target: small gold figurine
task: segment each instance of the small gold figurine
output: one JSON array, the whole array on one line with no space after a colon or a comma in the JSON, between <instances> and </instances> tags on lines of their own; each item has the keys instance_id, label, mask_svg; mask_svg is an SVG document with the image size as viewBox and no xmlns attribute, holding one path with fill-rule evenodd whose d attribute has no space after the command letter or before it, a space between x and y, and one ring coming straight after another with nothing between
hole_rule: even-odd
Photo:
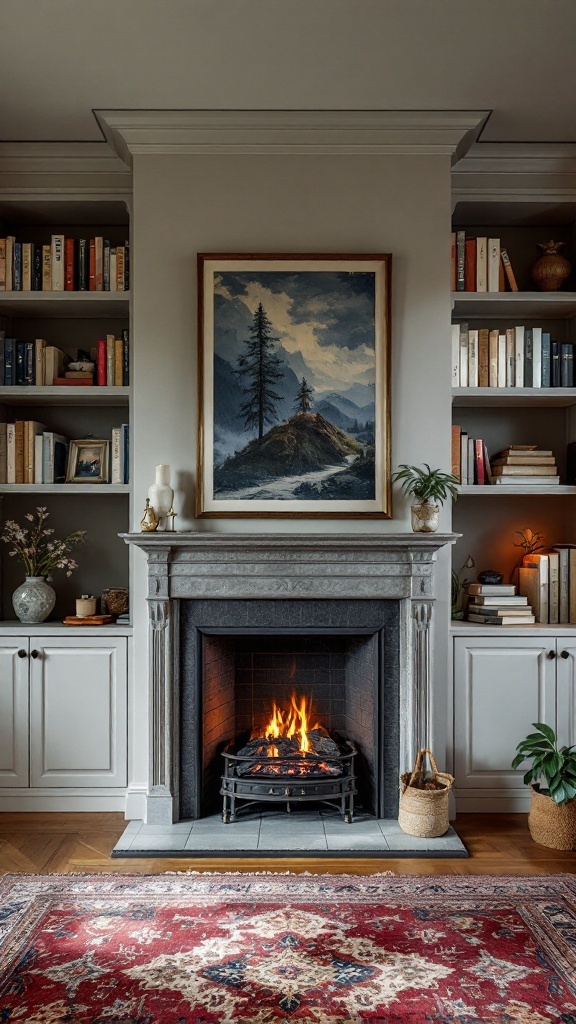
<instances>
[{"instance_id":1,"label":"small gold figurine","mask_svg":"<svg viewBox=\"0 0 576 1024\"><path fill-rule=\"evenodd\" d=\"M168 532L175 532L175 525L174 521L177 514L173 509L172 504L166 516L167 520L168 520L166 530Z\"/></svg>"},{"instance_id":2,"label":"small gold figurine","mask_svg":"<svg viewBox=\"0 0 576 1024\"><path fill-rule=\"evenodd\" d=\"M147 498L143 517L140 523L142 533L143 532L152 532L157 530L159 522L155 512L154 508L150 506L150 499Z\"/></svg>"}]
</instances>

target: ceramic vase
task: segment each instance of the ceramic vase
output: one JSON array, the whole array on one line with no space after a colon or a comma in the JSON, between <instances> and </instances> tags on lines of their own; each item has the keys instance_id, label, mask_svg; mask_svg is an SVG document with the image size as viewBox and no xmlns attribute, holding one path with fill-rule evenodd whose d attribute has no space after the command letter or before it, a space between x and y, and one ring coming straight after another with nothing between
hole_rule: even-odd
<instances>
[{"instance_id":1,"label":"ceramic vase","mask_svg":"<svg viewBox=\"0 0 576 1024\"><path fill-rule=\"evenodd\" d=\"M411 506L411 522L413 532L435 532L439 527L440 506L432 502L424 501Z\"/></svg>"},{"instance_id":2,"label":"ceramic vase","mask_svg":"<svg viewBox=\"0 0 576 1024\"><path fill-rule=\"evenodd\" d=\"M156 476L154 484L149 488L148 495L150 503L156 514L158 521L158 525L157 529L160 531L166 531L168 524L168 514L171 510L174 496L173 490L170 486L170 465L158 465L156 468Z\"/></svg>"},{"instance_id":3,"label":"ceramic vase","mask_svg":"<svg viewBox=\"0 0 576 1024\"><path fill-rule=\"evenodd\" d=\"M571 272L571 263L558 251L565 243L551 241L547 243L537 243L543 254L534 263L531 271L532 277L540 291L555 291L559 289Z\"/></svg>"},{"instance_id":4,"label":"ceramic vase","mask_svg":"<svg viewBox=\"0 0 576 1024\"><path fill-rule=\"evenodd\" d=\"M13 592L12 601L14 610L19 620L24 623L43 623L53 609L56 601L56 595L54 589L48 584L43 576L37 577L26 577L25 581Z\"/></svg>"}]
</instances>

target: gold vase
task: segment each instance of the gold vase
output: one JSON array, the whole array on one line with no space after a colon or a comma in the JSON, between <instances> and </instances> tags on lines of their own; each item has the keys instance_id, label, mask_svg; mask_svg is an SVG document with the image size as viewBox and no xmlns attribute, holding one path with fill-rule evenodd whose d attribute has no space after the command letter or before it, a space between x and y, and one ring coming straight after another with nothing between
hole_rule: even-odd
<instances>
[{"instance_id":1,"label":"gold vase","mask_svg":"<svg viewBox=\"0 0 576 1024\"><path fill-rule=\"evenodd\" d=\"M571 263L557 251L566 243L551 241L544 243L537 243L538 247L542 250L542 254L532 266L531 275L538 289L542 291L555 291L559 289L571 272Z\"/></svg>"}]
</instances>

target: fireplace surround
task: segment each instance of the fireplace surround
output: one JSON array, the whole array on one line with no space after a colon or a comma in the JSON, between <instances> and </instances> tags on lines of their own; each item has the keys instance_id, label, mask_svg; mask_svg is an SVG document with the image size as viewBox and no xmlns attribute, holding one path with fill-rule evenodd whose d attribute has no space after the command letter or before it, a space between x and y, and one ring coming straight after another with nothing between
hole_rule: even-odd
<instances>
[{"instance_id":1,"label":"fireplace surround","mask_svg":"<svg viewBox=\"0 0 576 1024\"><path fill-rule=\"evenodd\" d=\"M374 711L376 755L374 759L375 811L381 817L394 817L399 773L411 763L419 746L429 746L432 700L431 669L432 608L434 601L434 563L438 549L458 539L455 534L311 535L257 534L156 533L122 535L125 541L145 550L148 566L150 729L150 779L147 800L147 823L163 824L204 814L202 744L191 742L192 733L198 734L203 716L198 654L204 637L322 636L372 637L382 659L381 688Z\"/></svg>"}]
</instances>

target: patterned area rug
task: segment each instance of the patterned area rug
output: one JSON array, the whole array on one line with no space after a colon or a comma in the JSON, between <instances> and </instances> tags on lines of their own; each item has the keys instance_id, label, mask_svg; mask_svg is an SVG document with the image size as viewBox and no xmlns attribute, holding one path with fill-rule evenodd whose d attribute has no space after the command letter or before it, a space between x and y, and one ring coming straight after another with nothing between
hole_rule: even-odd
<instances>
[{"instance_id":1,"label":"patterned area rug","mask_svg":"<svg viewBox=\"0 0 576 1024\"><path fill-rule=\"evenodd\" d=\"M347 1024L368 1021L394 1024L576 1024L576 883L571 876L516 877L326 876L292 875L182 875L150 876L6 876L0 883L0 1021L12 1024L234 1024Z\"/></svg>"}]
</instances>

